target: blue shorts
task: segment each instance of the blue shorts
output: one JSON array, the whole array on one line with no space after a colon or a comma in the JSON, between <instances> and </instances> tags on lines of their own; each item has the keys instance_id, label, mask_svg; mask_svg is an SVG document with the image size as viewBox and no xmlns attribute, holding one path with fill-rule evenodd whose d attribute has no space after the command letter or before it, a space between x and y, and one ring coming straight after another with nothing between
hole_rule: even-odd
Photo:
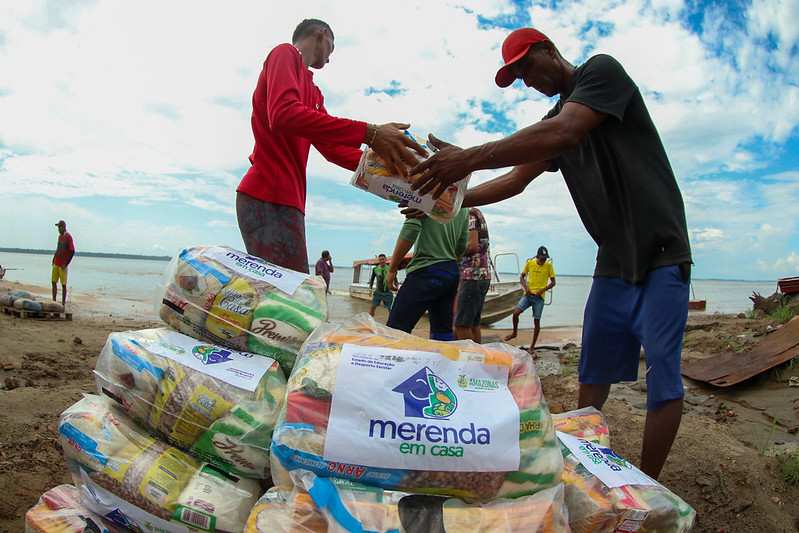
<instances>
[{"instance_id":1,"label":"blue shorts","mask_svg":"<svg viewBox=\"0 0 799 533\"><path fill-rule=\"evenodd\" d=\"M452 341L454 337L452 326L453 322L454 304L459 282L459 267L454 260L435 264L408 273L398 292L390 312L387 326L410 333L427 310L430 324L430 338L437 340Z\"/></svg>"},{"instance_id":2,"label":"blue shorts","mask_svg":"<svg viewBox=\"0 0 799 533\"><path fill-rule=\"evenodd\" d=\"M653 269L641 283L633 284L617 278L594 277L584 313L581 356L579 364L579 382L590 384L607 384L637 380L641 346L645 350L647 396L647 409L657 409L666 403L685 396L680 369L683 335L687 319L690 288L690 276L683 277L678 265Z\"/></svg>"},{"instance_id":3,"label":"blue shorts","mask_svg":"<svg viewBox=\"0 0 799 533\"><path fill-rule=\"evenodd\" d=\"M383 291L375 290L372 296L371 305L377 307L379 306L382 301L386 309L391 309L394 297L392 291Z\"/></svg>"},{"instance_id":4,"label":"blue shorts","mask_svg":"<svg viewBox=\"0 0 799 533\"><path fill-rule=\"evenodd\" d=\"M533 294L534 295L523 294L519 301L515 307L519 308L523 313L528 307L532 307L532 312L534 319L540 319L542 315L543 309L545 302L543 297Z\"/></svg>"}]
</instances>

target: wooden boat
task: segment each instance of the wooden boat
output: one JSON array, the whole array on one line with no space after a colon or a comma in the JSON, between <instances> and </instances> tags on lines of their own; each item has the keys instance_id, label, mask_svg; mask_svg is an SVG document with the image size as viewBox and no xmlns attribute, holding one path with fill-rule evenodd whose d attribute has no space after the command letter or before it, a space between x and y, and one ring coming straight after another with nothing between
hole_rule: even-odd
<instances>
[{"instance_id":1,"label":"wooden boat","mask_svg":"<svg viewBox=\"0 0 799 533\"><path fill-rule=\"evenodd\" d=\"M689 310L705 310L707 302L703 299L696 299L693 288L692 282L690 286L691 292L691 299L689 299L689 304L688 306Z\"/></svg>"},{"instance_id":2,"label":"wooden boat","mask_svg":"<svg viewBox=\"0 0 799 533\"><path fill-rule=\"evenodd\" d=\"M781 278L777 280L777 284L779 291L783 294L790 294L794 293L799 292L799 277L790 277L786 278Z\"/></svg>"},{"instance_id":3,"label":"wooden boat","mask_svg":"<svg viewBox=\"0 0 799 533\"><path fill-rule=\"evenodd\" d=\"M497 256L516 256L517 273L519 269L518 257L512 253L496 254L492 263L492 269L495 279L492 279L483 307L481 325L485 326L496 322L510 315L515 305L519 300L523 292L518 280L518 275L511 281L501 281L495 268ZM369 280L373 267L379 264L379 259L360 260L353 262L353 279L349 289L350 297L371 301L373 289L369 288ZM405 268L412 257L412 254L407 254L400 265L399 269Z\"/></svg>"}]
</instances>

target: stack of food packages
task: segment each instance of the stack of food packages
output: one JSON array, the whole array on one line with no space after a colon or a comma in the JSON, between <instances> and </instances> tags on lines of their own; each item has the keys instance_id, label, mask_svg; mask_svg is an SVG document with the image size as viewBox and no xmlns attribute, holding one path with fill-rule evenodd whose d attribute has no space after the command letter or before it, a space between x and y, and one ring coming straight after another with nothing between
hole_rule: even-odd
<instances>
[{"instance_id":1,"label":"stack of food packages","mask_svg":"<svg viewBox=\"0 0 799 533\"><path fill-rule=\"evenodd\" d=\"M88 395L60 415L59 431L68 467L88 509L111 523L136 531L243 531L252 506L269 485L271 435L285 398L286 374L292 368L298 349L311 332L328 317L325 286L321 278L286 270L226 247L194 247L183 250L169 265L159 305L160 317L171 327L112 333L99 356L94 372L99 396Z\"/></svg>"},{"instance_id":2,"label":"stack of food packages","mask_svg":"<svg viewBox=\"0 0 799 533\"><path fill-rule=\"evenodd\" d=\"M302 531L569 531L561 481L563 462L552 422L531 357L525 352L503 344L481 345L466 341L447 343L422 339L379 325L363 313L344 325L324 323L306 340L287 383L286 399L272 438L271 470L274 486L259 500L249 517L247 532Z\"/></svg>"},{"instance_id":3,"label":"stack of food packages","mask_svg":"<svg viewBox=\"0 0 799 533\"><path fill-rule=\"evenodd\" d=\"M687 532L692 530L696 515L695 511L684 501L665 487L643 473L611 450L608 426L601 412L592 407L588 407L567 413L553 415L554 425L560 441L564 459L564 470L562 480L565 486L565 502L569 512L569 524L572 532L612 532L616 531L648 533L661 532Z\"/></svg>"},{"instance_id":4,"label":"stack of food packages","mask_svg":"<svg viewBox=\"0 0 799 533\"><path fill-rule=\"evenodd\" d=\"M412 190L411 186L416 176L407 177L395 174L393 170L386 167L385 161L371 149L367 149L363 153L360 161L350 181L351 185L393 202L407 205L421 210L435 220L442 223L450 222L460 210L468 183L471 175L458 182L447 187L438 199L433 199L431 195L422 195L417 191ZM407 131L404 133L423 146L425 144L422 139L417 138ZM417 158L421 161L425 160L417 154ZM433 150L429 144L428 148Z\"/></svg>"}]
</instances>

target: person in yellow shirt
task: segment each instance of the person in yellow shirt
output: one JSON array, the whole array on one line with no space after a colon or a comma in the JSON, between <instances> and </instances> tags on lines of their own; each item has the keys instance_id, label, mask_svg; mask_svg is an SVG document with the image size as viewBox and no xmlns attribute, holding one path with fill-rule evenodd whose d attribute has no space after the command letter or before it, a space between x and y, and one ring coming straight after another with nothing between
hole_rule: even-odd
<instances>
[{"instance_id":1,"label":"person in yellow shirt","mask_svg":"<svg viewBox=\"0 0 799 533\"><path fill-rule=\"evenodd\" d=\"M540 246L537 251L536 257L527 261L520 275L520 280L524 293L514 308L512 316L513 331L503 339L509 341L517 336L519 317L528 307L532 307L534 322L534 329L532 341L528 351L532 355L534 355L536 342L540 331L540 322L545 301L545 293L556 285L555 275L552 263L548 261L549 255L546 247Z\"/></svg>"}]
</instances>

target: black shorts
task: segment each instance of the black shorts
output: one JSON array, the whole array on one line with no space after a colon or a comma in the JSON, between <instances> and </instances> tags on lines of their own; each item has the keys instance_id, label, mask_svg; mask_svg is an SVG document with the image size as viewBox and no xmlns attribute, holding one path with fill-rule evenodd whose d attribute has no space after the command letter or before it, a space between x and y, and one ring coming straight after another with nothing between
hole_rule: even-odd
<instances>
[{"instance_id":1,"label":"black shorts","mask_svg":"<svg viewBox=\"0 0 799 533\"><path fill-rule=\"evenodd\" d=\"M482 311L486 295L490 285L490 280L460 280L460 284L457 295L454 325L458 327L472 327L480 325Z\"/></svg>"}]
</instances>

